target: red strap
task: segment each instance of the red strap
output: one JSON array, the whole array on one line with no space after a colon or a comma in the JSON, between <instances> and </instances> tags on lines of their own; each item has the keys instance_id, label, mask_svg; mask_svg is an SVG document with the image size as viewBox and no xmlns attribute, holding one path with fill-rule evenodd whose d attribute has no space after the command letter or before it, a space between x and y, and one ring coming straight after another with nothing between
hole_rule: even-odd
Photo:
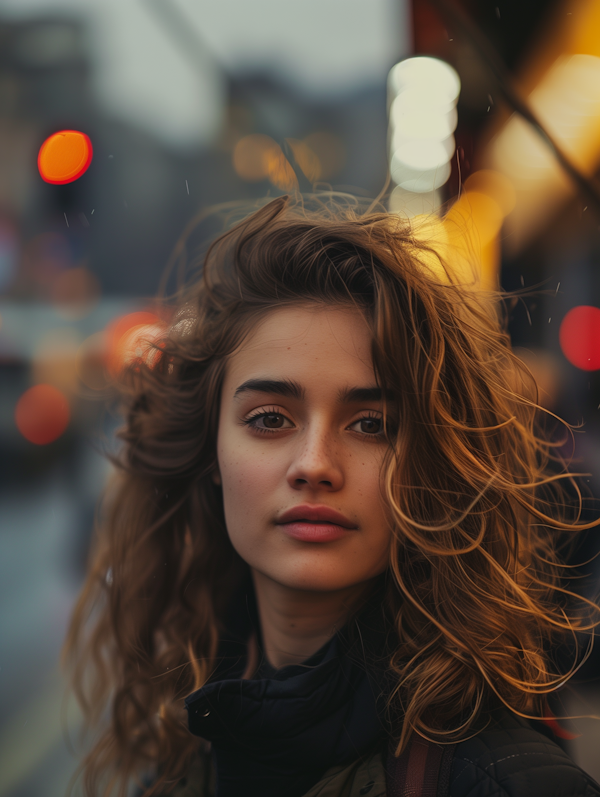
<instances>
[{"instance_id":1,"label":"red strap","mask_svg":"<svg viewBox=\"0 0 600 797\"><path fill-rule=\"evenodd\" d=\"M546 715L542 721L542 722L548 726L557 737L567 740L572 740L580 737L582 734L575 734L562 727L551 712L547 709Z\"/></svg>"},{"instance_id":2,"label":"red strap","mask_svg":"<svg viewBox=\"0 0 600 797\"><path fill-rule=\"evenodd\" d=\"M385 765L386 771L386 784L388 797L446 797L448 792L450 772L455 745L439 745L431 743L413 733L404 752L398 758L394 756L395 744L391 738L388 747Z\"/></svg>"}]
</instances>

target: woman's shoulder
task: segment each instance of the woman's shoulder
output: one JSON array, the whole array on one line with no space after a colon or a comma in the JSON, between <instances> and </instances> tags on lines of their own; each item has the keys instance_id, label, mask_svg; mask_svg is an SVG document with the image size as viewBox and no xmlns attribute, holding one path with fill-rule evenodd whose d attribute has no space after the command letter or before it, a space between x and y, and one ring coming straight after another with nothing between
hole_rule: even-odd
<instances>
[{"instance_id":1,"label":"woman's shoulder","mask_svg":"<svg viewBox=\"0 0 600 797\"><path fill-rule=\"evenodd\" d=\"M488 726L471 738L458 744L455 749L449 785L449 797L600 797L600 786L575 763L564 750L540 729L508 711L497 712Z\"/></svg>"}]
</instances>

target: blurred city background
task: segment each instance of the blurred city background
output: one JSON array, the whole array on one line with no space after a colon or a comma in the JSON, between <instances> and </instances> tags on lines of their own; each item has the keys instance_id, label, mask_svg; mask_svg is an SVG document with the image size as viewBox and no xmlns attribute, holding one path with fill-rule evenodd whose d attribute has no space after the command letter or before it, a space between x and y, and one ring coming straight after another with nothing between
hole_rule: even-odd
<instances>
[{"instance_id":1,"label":"blurred city background","mask_svg":"<svg viewBox=\"0 0 600 797\"><path fill-rule=\"evenodd\" d=\"M140 332L162 322L153 300L178 237L198 212L217 203L327 186L366 197L379 195L390 172L389 206L394 212L440 218L438 233L448 241L459 227L478 250L484 284L523 292L511 307L510 328L513 343L539 379L543 405L580 428L575 435L574 468L588 472L591 495L600 493L600 192L595 181L600 162L600 4L595 0L259 0L103 0L0 0L0 797L63 797L77 762L79 713L73 702L66 704L58 657L72 606L83 580L96 504L110 469L103 455L120 420L105 391L110 374L135 348ZM46 138L63 129L85 132L94 147L91 165L80 178L62 185L42 180L37 155ZM600 714L600 652L597 647L561 700L568 713ZM562 741L576 761L600 781L600 721L585 719L564 723L576 738ZM600 581L600 567L591 561L578 588L590 596ZM596 531L586 535L577 555L587 559L600 548ZM585 519L599 516L589 503Z\"/></svg>"}]
</instances>

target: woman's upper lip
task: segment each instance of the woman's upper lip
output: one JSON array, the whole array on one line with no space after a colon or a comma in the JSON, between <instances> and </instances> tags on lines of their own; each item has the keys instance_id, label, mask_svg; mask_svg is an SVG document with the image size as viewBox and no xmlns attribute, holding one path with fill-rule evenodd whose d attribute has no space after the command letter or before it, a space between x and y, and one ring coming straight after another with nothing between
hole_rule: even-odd
<instances>
[{"instance_id":1,"label":"woman's upper lip","mask_svg":"<svg viewBox=\"0 0 600 797\"><path fill-rule=\"evenodd\" d=\"M285 511L275 523L280 524L302 520L328 522L350 529L355 529L358 527L342 514L324 505L313 505L303 504L291 508Z\"/></svg>"}]
</instances>

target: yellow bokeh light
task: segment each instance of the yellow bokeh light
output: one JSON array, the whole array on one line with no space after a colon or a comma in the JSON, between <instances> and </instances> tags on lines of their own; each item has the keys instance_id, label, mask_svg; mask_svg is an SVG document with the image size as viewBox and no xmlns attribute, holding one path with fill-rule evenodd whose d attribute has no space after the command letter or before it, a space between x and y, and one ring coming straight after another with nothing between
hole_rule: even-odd
<instances>
[{"instance_id":1,"label":"yellow bokeh light","mask_svg":"<svg viewBox=\"0 0 600 797\"><path fill-rule=\"evenodd\" d=\"M505 215L501 206L491 195L478 191L464 191L443 219L449 238L452 254L452 267L467 280L475 263L478 266L481 287L492 290L497 288L499 255L499 234Z\"/></svg>"},{"instance_id":2,"label":"yellow bokeh light","mask_svg":"<svg viewBox=\"0 0 600 797\"><path fill-rule=\"evenodd\" d=\"M491 142L484 161L496 171L504 174L514 187L516 203L506 222L506 248L513 255L524 247L558 208L575 190L571 180L562 168L549 148L527 122L517 115L513 115ZM593 54L561 55L545 73L528 97L531 108L560 147L576 167L587 176L593 174L600 163L600 58Z\"/></svg>"},{"instance_id":3,"label":"yellow bokeh light","mask_svg":"<svg viewBox=\"0 0 600 797\"><path fill-rule=\"evenodd\" d=\"M463 190L467 192L476 192L481 194L485 194L493 198L500 208L504 216L508 215L514 208L516 203L516 191L511 181L503 174L497 171L482 169L471 174L464 183Z\"/></svg>"},{"instance_id":4,"label":"yellow bokeh light","mask_svg":"<svg viewBox=\"0 0 600 797\"><path fill-rule=\"evenodd\" d=\"M261 134L253 134L244 137L237 142L233 152L233 165L236 172L242 179L253 182L269 179L273 185L285 191L290 191L298 188L298 182L293 169L277 143L271 137Z\"/></svg>"},{"instance_id":5,"label":"yellow bokeh light","mask_svg":"<svg viewBox=\"0 0 600 797\"><path fill-rule=\"evenodd\" d=\"M250 182L256 182L266 179L285 192L299 189L298 181L294 170L277 142L267 135L261 134L252 134L243 137L235 145L232 158L233 167L239 177ZM311 184L321 180L327 180L340 172L346 160L346 154L343 142L339 137L326 131L317 131L300 140L291 138L286 139L298 166Z\"/></svg>"},{"instance_id":6,"label":"yellow bokeh light","mask_svg":"<svg viewBox=\"0 0 600 797\"><path fill-rule=\"evenodd\" d=\"M488 243L497 235L501 227L504 216L502 209L496 200L488 194L477 191L464 191L458 201L454 204L445 217L445 223L454 222L463 228L467 236L475 242Z\"/></svg>"},{"instance_id":7,"label":"yellow bokeh light","mask_svg":"<svg viewBox=\"0 0 600 797\"><path fill-rule=\"evenodd\" d=\"M500 188L506 188L502 180L496 181L492 174L481 174L468 185L479 190L465 190L443 218L434 213L417 214L412 218L411 225L415 238L427 244L433 251L418 251L419 260L439 279L447 282L448 276L439 259L447 266L452 278L471 286L488 290L497 289L497 273L500 254L498 234L510 203L510 192L501 193ZM494 187L499 193L500 201L483 191Z\"/></svg>"},{"instance_id":8,"label":"yellow bokeh light","mask_svg":"<svg viewBox=\"0 0 600 797\"><path fill-rule=\"evenodd\" d=\"M281 150L277 153L269 153L267 169L269 179L273 185L284 191L292 191L298 189L298 181L295 173L289 162Z\"/></svg>"},{"instance_id":9,"label":"yellow bokeh light","mask_svg":"<svg viewBox=\"0 0 600 797\"><path fill-rule=\"evenodd\" d=\"M415 239L426 244L435 251L419 251L418 256L421 263L432 271L437 278L443 281L447 281L447 276L436 254L444 261L448 261L449 247L449 239L448 232L442 220L434 213L429 214L419 214L412 217L411 226Z\"/></svg>"}]
</instances>

